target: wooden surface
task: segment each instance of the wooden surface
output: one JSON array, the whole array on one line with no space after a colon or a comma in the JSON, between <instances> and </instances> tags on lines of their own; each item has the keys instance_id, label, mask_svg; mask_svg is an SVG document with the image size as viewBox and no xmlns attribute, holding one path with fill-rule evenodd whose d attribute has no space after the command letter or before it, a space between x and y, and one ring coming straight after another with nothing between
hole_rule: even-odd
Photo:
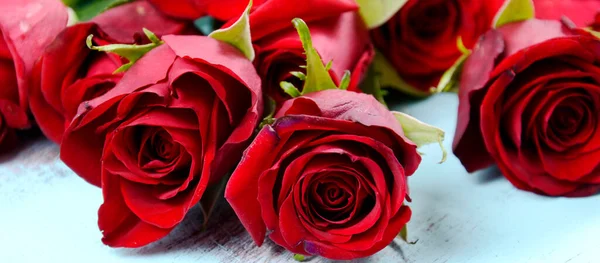
<instances>
[{"instance_id":1,"label":"wooden surface","mask_svg":"<svg viewBox=\"0 0 600 263\"><path fill-rule=\"evenodd\" d=\"M580 199L550 198L516 190L494 168L469 176L452 155L444 165L438 165L441 155L434 145L423 149L426 154L420 169L410 180L413 214L409 227L409 238L418 241L414 246L398 241L374 256L358 262L600 262L600 196ZM141 249L113 249L103 246L100 241L101 235L96 225L98 208L102 201L101 190L87 184L70 171L58 158L58 147L47 141L40 139L30 142L14 155L0 159L0 262L83 262L92 263L133 262L292 262L292 255L269 242L259 248L255 247L249 236L226 205L212 218L207 231L201 229L201 214L197 209L192 211L181 225L163 240ZM447 133L446 147L450 149L456 116L457 99L449 93L431 99L396 108L445 129ZM319 258L313 258L309 262L328 262Z\"/></svg>"}]
</instances>

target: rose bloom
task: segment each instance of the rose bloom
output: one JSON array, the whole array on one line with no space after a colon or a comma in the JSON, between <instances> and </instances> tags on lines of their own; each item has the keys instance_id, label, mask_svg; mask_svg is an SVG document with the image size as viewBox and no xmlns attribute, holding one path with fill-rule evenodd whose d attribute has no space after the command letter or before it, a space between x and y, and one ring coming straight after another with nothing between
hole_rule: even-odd
<instances>
[{"instance_id":1,"label":"rose bloom","mask_svg":"<svg viewBox=\"0 0 600 263\"><path fill-rule=\"evenodd\" d=\"M104 237L102 242L113 247L139 247L159 239L166 235L182 220L189 209L197 204L207 189L216 183L237 164L259 121L262 111L260 80L249 61L234 47L210 38L199 36L169 36L162 37L165 43L151 51L133 65L114 88L102 96L82 104L77 116L65 133L61 147L61 159L80 176L92 184L102 187L104 202L99 211L99 225Z\"/></svg>"},{"instance_id":2,"label":"rose bloom","mask_svg":"<svg viewBox=\"0 0 600 263\"><path fill-rule=\"evenodd\" d=\"M60 143L64 131L76 114L80 103L96 98L114 87L121 78L123 74L113 74L114 71L124 64L119 56L112 54L90 50L85 44L86 39L90 34L94 35L93 41L95 45L103 45L121 43L144 43L149 41L142 38L143 34L142 28L147 28L159 36L169 34L180 34L191 30L188 25L162 16L147 2L135 2L116 7L101 14L91 22L74 25L64 30L44 52L34 71L32 87L30 91L30 103L32 112L38 124L45 135L56 143Z\"/></svg>"},{"instance_id":3,"label":"rose bloom","mask_svg":"<svg viewBox=\"0 0 600 263\"><path fill-rule=\"evenodd\" d=\"M596 0L533 0L535 8L535 14L537 18L546 19L560 19L564 16L568 17L571 20L578 26L583 27L587 26L594 22L595 15L600 11L600 1Z\"/></svg>"},{"instance_id":4,"label":"rose bloom","mask_svg":"<svg viewBox=\"0 0 600 263\"><path fill-rule=\"evenodd\" d=\"M421 160L414 144L404 137L402 128L392 114L371 96L343 90L325 90L287 101L276 115L276 123L264 127L247 150L227 185L225 193L226 198L255 242L260 246L266 236L276 243L295 253L321 256L332 259L342 260L369 256L389 245L409 220L412 212L404 203L408 198L407 177L414 173Z\"/></svg>"},{"instance_id":5,"label":"rose bloom","mask_svg":"<svg viewBox=\"0 0 600 263\"><path fill-rule=\"evenodd\" d=\"M275 100L278 106L290 97L279 87L282 81L294 83L296 87L302 87L304 82L289 72L296 71L305 73L306 58L303 47L297 32L289 21L297 17L304 19L310 28L314 47L320 55L324 63L333 62L329 72L335 84L339 84L345 72L350 70L353 74L348 90L359 91L359 83L363 78L374 56L374 52L366 26L357 11L359 7L352 1L312 1L304 2L300 5L294 1L282 0L270 0L259 6L250 14L250 20L253 42L257 53L257 57L254 63L263 82L263 89L264 93Z\"/></svg>"},{"instance_id":6,"label":"rose bloom","mask_svg":"<svg viewBox=\"0 0 600 263\"><path fill-rule=\"evenodd\" d=\"M29 77L35 62L39 57L44 49L66 25L68 17L66 9L60 1L48 0L0 0L0 39L0 153L7 152L17 143L14 129L27 129L32 125L28 117L28 95Z\"/></svg>"},{"instance_id":7,"label":"rose bloom","mask_svg":"<svg viewBox=\"0 0 600 263\"><path fill-rule=\"evenodd\" d=\"M472 55L465 63L460 85L458 123L454 141L454 151L468 171L472 172L496 163L505 176L517 187L521 189L551 196L585 196L597 193L600 188L600 131L599 127L600 97L600 41L580 30L571 30L558 21L538 20L509 24L486 33Z\"/></svg>"},{"instance_id":8,"label":"rose bloom","mask_svg":"<svg viewBox=\"0 0 600 263\"><path fill-rule=\"evenodd\" d=\"M402 79L417 90L421 91L425 94L429 93L430 89L437 86L442 76L463 55L457 47L457 39L460 37L467 48L472 48L477 41L479 36L491 28L491 24L500 5L492 4L500 0L485 1L479 0L409 0L387 23L371 31L371 35L375 46L391 64Z\"/></svg>"}]
</instances>

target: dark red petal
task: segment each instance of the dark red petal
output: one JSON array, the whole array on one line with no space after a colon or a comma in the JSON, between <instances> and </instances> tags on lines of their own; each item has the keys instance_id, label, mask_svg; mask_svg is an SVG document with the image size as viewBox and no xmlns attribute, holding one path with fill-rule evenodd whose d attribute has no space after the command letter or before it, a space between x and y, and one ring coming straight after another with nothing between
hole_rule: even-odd
<instances>
[{"instance_id":1,"label":"dark red petal","mask_svg":"<svg viewBox=\"0 0 600 263\"><path fill-rule=\"evenodd\" d=\"M175 4L170 0L147 0L151 3L159 10L164 13L170 16L183 19L194 20L199 18L205 14L205 10L200 9L200 0L180 0Z\"/></svg>"},{"instance_id":2,"label":"dark red petal","mask_svg":"<svg viewBox=\"0 0 600 263\"><path fill-rule=\"evenodd\" d=\"M275 150L279 142L279 138L274 130L269 126L265 126L257 136L245 152L242 159L232 175L225 189L225 197L234 210L238 217L257 245L262 245L266 234L266 228L261 215L261 206L257 199L259 194L258 189L258 185L259 177L262 172L272 161L272 156L277 153Z\"/></svg>"},{"instance_id":3,"label":"dark red petal","mask_svg":"<svg viewBox=\"0 0 600 263\"><path fill-rule=\"evenodd\" d=\"M459 103L457 123L453 144L453 152L459 159L468 172L473 172L493 164L493 161L484 145L479 122L480 116L479 107L486 91L482 90L488 81L495 65L495 60L504 50L504 43L501 35L498 31L492 30L483 35L478 45L471 56L466 60L461 77L459 92Z\"/></svg>"},{"instance_id":4,"label":"dark red petal","mask_svg":"<svg viewBox=\"0 0 600 263\"><path fill-rule=\"evenodd\" d=\"M288 125L292 125L296 128L303 130L307 128L306 124L311 123L310 130L319 130L317 129L329 130L338 129L345 132L352 131L358 132L366 126L365 134L375 138L382 142L391 144L397 156L399 156L403 165L407 175L412 175L417 168L421 159L420 155L416 151L416 146L405 137L401 126L392 114L379 102L369 95L361 94L339 90L327 90L324 91L312 93L302 97L287 101L281 108L276 115L278 118L286 115L297 114L308 114L305 112L307 104L317 109L311 109L311 112L318 112L319 116L328 119L315 118L308 116L303 116L298 120L288 119L280 125L276 125L276 129L280 126L283 128ZM383 128L385 131L372 128ZM365 126L356 125L357 122ZM391 132L383 136L386 132Z\"/></svg>"},{"instance_id":5,"label":"dark red petal","mask_svg":"<svg viewBox=\"0 0 600 263\"><path fill-rule=\"evenodd\" d=\"M157 240L167 235L172 230L155 227L142 221L133 214L127 207L123 199L121 192L121 183L119 177L109 173L104 173L102 181L104 201L98 212L98 225L103 234L103 243L113 247L141 247Z\"/></svg>"},{"instance_id":6,"label":"dark red petal","mask_svg":"<svg viewBox=\"0 0 600 263\"><path fill-rule=\"evenodd\" d=\"M300 18L308 22L314 21L338 15L345 12L357 10L358 7L354 1L350 0L306 0L300 5L287 0L268 0L251 13L250 18L250 24L252 32L252 39L257 40L277 31L290 27L290 21L295 18Z\"/></svg>"},{"instance_id":7,"label":"dark red petal","mask_svg":"<svg viewBox=\"0 0 600 263\"><path fill-rule=\"evenodd\" d=\"M199 36L180 36L170 35L162 38L165 42L179 57L192 59L202 63L207 63L239 80L241 82L246 84L250 91L254 94L260 94L260 79L253 69L253 65L247 58L243 56L241 52L234 47L228 44L211 38ZM202 50L197 48L202 46Z\"/></svg>"}]
</instances>

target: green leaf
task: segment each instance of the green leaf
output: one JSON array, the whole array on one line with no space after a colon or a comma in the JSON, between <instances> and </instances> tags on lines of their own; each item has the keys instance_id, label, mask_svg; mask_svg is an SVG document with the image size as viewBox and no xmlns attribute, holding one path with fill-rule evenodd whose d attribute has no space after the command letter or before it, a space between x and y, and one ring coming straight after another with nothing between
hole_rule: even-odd
<instances>
[{"instance_id":1,"label":"green leaf","mask_svg":"<svg viewBox=\"0 0 600 263\"><path fill-rule=\"evenodd\" d=\"M252 6L252 0L250 0L246 9L237 21L228 28L216 30L211 33L209 37L225 42L235 47L241 51L250 61L253 61L255 57L255 52L252 43L250 25L249 20L249 16L250 10Z\"/></svg>"},{"instance_id":2,"label":"green leaf","mask_svg":"<svg viewBox=\"0 0 600 263\"><path fill-rule=\"evenodd\" d=\"M376 52L373 63L372 64L373 70L372 74L376 74L378 78L380 86L386 88L388 87L393 88L407 94L417 97L426 97L432 94L431 93L422 91L412 86L404 81L398 74L396 70L387 60L380 52Z\"/></svg>"},{"instance_id":3,"label":"green leaf","mask_svg":"<svg viewBox=\"0 0 600 263\"><path fill-rule=\"evenodd\" d=\"M408 227L406 224L402 229L400 233L399 232L398 237L405 241L407 243L411 245L413 245L417 243L419 241L408 241Z\"/></svg>"},{"instance_id":4,"label":"green leaf","mask_svg":"<svg viewBox=\"0 0 600 263\"><path fill-rule=\"evenodd\" d=\"M312 40L309 29L305 22L302 19L296 18L291 20L299 35L305 51L307 61L306 74L306 79L304 83L304 86L300 95L303 95L308 93L331 89L337 89L337 88L321 58L317 51L313 46Z\"/></svg>"},{"instance_id":5,"label":"green leaf","mask_svg":"<svg viewBox=\"0 0 600 263\"><path fill-rule=\"evenodd\" d=\"M75 12L80 21L85 21L89 20L93 18L104 11L111 8L131 1L132 0L63 0L64 4L72 8Z\"/></svg>"},{"instance_id":6,"label":"green leaf","mask_svg":"<svg viewBox=\"0 0 600 263\"><path fill-rule=\"evenodd\" d=\"M498 28L502 26L510 23L524 21L535 17L535 10L533 0L506 0L506 1L496 16L493 24L494 28Z\"/></svg>"},{"instance_id":7,"label":"green leaf","mask_svg":"<svg viewBox=\"0 0 600 263\"><path fill-rule=\"evenodd\" d=\"M443 153L442 159L440 163L446 162L447 157L447 153L443 144L445 132L439 128L430 125L422 122L411 116L403 113L402 112L392 112L402 127L406 137L416 144L418 148L433 143L438 143Z\"/></svg>"},{"instance_id":8,"label":"green leaf","mask_svg":"<svg viewBox=\"0 0 600 263\"><path fill-rule=\"evenodd\" d=\"M452 67L447 70L442 76L438 85L435 89L435 93L448 92L452 92L457 91L460 78L464 64L468 58L471 54L471 51L466 48L463 42L461 37L458 37L457 44L458 48L463 54L455 63Z\"/></svg>"},{"instance_id":9,"label":"green leaf","mask_svg":"<svg viewBox=\"0 0 600 263\"><path fill-rule=\"evenodd\" d=\"M86 41L86 45L92 50L103 52L108 52L116 54L128 60L130 63L125 64L119 68L114 72L115 74L125 72L136 62L143 56L150 51L155 48L163 44L163 42L153 33L145 28L143 30L147 37L152 43L142 45L132 44L113 44L102 46L93 46L93 35L89 35Z\"/></svg>"},{"instance_id":10,"label":"green leaf","mask_svg":"<svg viewBox=\"0 0 600 263\"><path fill-rule=\"evenodd\" d=\"M360 8L359 12L366 24L370 29L378 27L382 25L386 22L397 13L400 8L409 0L356 0Z\"/></svg>"},{"instance_id":11,"label":"green leaf","mask_svg":"<svg viewBox=\"0 0 600 263\"><path fill-rule=\"evenodd\" d=\"M302 262L306 260L306 257L304 255L300 254L294 254L293 257L293 259L299 262Z\"/></svg>"}]
</instances>

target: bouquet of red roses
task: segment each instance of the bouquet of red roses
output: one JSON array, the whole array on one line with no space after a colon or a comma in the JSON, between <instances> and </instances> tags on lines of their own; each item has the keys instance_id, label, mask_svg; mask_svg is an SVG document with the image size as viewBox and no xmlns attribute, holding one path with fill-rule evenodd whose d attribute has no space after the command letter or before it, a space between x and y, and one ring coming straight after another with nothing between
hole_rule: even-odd
<instances>
[{"instance_id":1,"label":"bouquet of red roses","mask_svg":"<svg viewBox=\"0 0 600 263\"><path fill-rule=\"evenodd\" d=\"M400 1L348 0L181 0L125 0L103 1L67 0L0 0L0 75L0 153L10 153L31 127L38 127L46 137L60 145L60 159L81 178L101 188L104 200L97 214L103 243L112 247L141 247L161 239L171 232L195 206L203 212L205 223L224 197L258 247L268 238L301 259L308 255L344 261L374 255L398 238L407 239L407 223L411 218L409 180L421 163L420 146L438 142L443 149L444 132L401 112L389 111L384 100L389 88L405 92L408 98L457 91L460 103L453 151L469 172L495 164L517 188L554 196L590 196L600 191L600 120L600 46L599 19L594 17L600 3L590 3L589 11L568 19L582 9L559 8L541 0L408 0Z\"/></svg>"}]
</instances>

